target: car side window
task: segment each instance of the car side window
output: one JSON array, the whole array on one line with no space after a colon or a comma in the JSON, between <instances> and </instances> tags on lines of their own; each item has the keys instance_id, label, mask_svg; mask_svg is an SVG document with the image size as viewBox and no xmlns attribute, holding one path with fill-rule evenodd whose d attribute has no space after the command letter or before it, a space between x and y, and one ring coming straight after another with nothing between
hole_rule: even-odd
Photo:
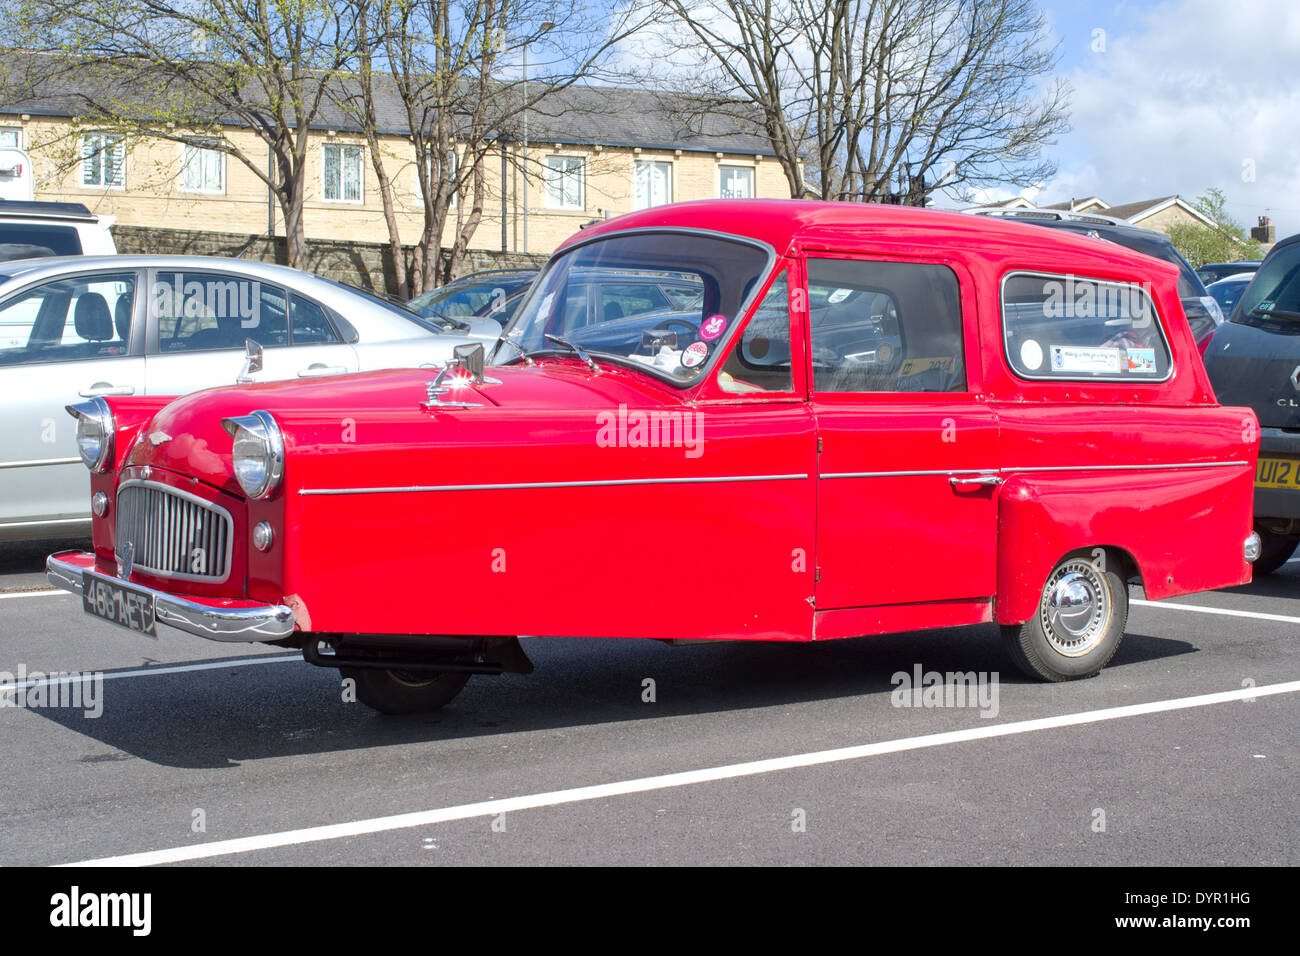
<instances>
[{"instance_id":1,"label":"car side window","mask_svg":"<svg viewBox=\"0 0 1300 956\"><path fill-rule=\"evenodd\" d=\"M1163 381L1171 372L1170 353L1149 295L1140 285L1088 279L1075 276L1017 272L1004 278L1002 289L1002 314L1006 356L1016 374L1023 378L1049 380L1086 380Z\"/></svg>"},{"instance_id":2,"label":"car side window","mask_svg":"<svg viewBox=\"0 0 1300 956\"><path fill-rule=\"evenodd\" d=\"M959 284L956 274L945 265L824 258L808 259L809 305L813 390L821 392L960 392L966 390L963 330Z\"/></svg>"},{"instance_id":3,"label":"car side window","mask_svg":"<svg viewBox=\"0 0 1300 956\"><path fill-rule=\"evenodd\" d=\"M334 344L340 341L337 333L321 308L317 304L294 294L290 301L291 340L293 345Z\"/></svg>"},{"instance_id":4,"label":"car side window","mask_svg":"<svg viewBox=\"0 0 1300 956\"><path fill-rule=\"evenodd\" d=\"M35 364L109 358L128 355L137 282L135 273L72 277L46 283L19 294L0 305L0 366Z\"/></svg>"},{"instance_id":5,"label":"car side window","mask_svg":"<svg viewBox=\"0 0 1300 956\"><path fill-rule=\"evenodd\" d=\"M289 345L287 304L284 292L278 287L240 276L202 273L162 272L157 274L150 290L149 307L158 324L159 350L163 353L240 349L246 339L251 339L268 348Z\"/></svg>"},{"instance_id":6,"label":"car side window","mask_svg":"<svg viewBox=\"0 0 1300 956\"><path fill-rule=\"evenodd\" d=\"M761 392L789 392L793 390L791 355L791 326L788 273L783 271L772 283L734 347L726 363L717 376L721 390L738 394Z\"/></svg>"}]
</instances>

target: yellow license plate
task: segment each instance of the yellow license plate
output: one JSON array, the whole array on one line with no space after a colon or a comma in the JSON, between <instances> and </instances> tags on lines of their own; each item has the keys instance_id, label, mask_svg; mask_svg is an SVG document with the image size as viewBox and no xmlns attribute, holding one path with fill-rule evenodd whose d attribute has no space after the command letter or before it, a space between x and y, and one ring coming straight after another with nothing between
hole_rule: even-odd
<instances>
[{"instance_id":1,"label":"yellow license plate","mask_svg":"<svg viewBox=\"0 0 1300 956\"><path fill-rule=\"evenodd\" d=\"M1260 458L1258 461L1255 487L1300 491L1300 459Z\"/></svg>"}]
</instances>

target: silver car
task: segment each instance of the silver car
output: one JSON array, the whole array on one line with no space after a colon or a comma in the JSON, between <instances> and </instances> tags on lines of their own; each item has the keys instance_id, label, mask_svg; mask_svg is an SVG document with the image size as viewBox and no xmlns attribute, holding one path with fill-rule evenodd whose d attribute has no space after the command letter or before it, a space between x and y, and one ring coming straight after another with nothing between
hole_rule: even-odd
<instances>
[{"instance_id":1,"label":"silver car","mask_svg":"<svg viewBox=\"0 0 1300 956\"><path fill-rule=\"evenodd\" d=\"M118 255L39 258L0 263L0 540L38 539L85 534L89 531L87 474L75 445L75 422L64 410L67 405L93 396L176 395L234 382L243 365L245 339L252 339L263 347L263 367L252 380L307 378L389 367L442 366L456 345L471 340L462 334L443 332L432 322L382 299L324 278L267 263L207 257Z\"/></svg>"}]
</instances>

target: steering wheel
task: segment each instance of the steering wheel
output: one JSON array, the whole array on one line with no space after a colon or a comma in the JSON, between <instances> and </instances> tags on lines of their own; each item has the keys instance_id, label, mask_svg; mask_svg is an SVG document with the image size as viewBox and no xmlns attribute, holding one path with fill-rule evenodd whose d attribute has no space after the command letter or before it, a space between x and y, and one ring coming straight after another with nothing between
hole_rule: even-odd
<instances>
[{"instance_id":1,"label":"steering wheel","mask_svg":"<svg viewBox=\"0 0 1300 956\"><path fill-rule=\"evenodd\" d=\"M672 331L672 326L678 326L684 329L689 337L695 337L698 333L698 328L687 320L675 318L668 318L663 320L660 324L649 330L648 334L652 336L658 332L667 332Z\"/></svg>"}]
</instances>

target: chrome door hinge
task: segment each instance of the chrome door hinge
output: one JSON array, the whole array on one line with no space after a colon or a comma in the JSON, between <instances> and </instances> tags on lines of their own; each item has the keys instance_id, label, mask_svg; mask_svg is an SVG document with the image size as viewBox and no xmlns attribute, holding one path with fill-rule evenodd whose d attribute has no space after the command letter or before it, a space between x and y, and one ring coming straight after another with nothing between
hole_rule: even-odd
<instances>
[{"instance_id":1,"label":"chrome door hinge","mask_svg":"<svg viewBox=\"0 0 1300 956\"><path fill-rule=\"evenodd\" d=\"M820 454L823 450L823 441L822 437L817 437L817 450Z\"/></svg>"}]
</instances>

